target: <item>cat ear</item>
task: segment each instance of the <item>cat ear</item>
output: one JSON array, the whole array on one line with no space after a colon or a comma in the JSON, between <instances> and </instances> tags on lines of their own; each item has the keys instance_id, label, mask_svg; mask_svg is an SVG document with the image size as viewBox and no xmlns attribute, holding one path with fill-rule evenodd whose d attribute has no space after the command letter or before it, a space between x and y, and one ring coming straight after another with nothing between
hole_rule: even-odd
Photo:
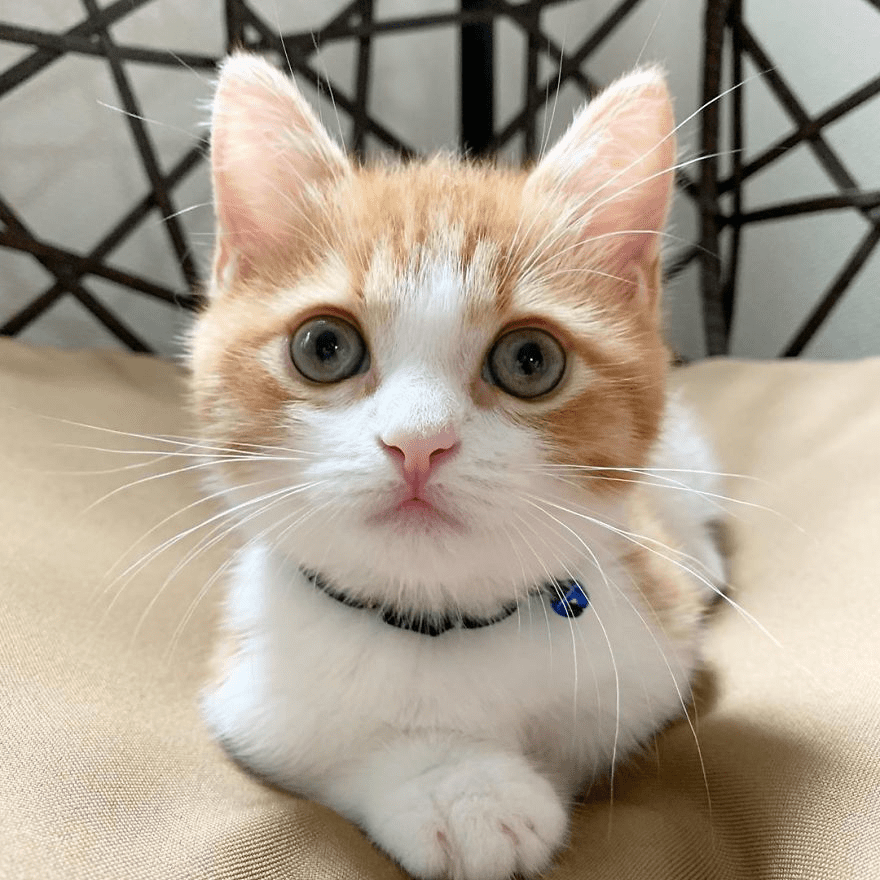
<instances>
[{"instance_id":1,"label":"cat ear","mask_svg":"<svg viewBox=\"0 0 880 880\"><path fill-rule=\"evenodd\" d=\"M215 262L214 289L222 288L232 275L245 275L269 255L296 245L297 235L307 240L308 213L317 193L325 186L349 172L350 166L341 148L332 140L292 80L257 55L233 54L223 63L213 106L211 145L211 159L215 207L219 226Z\"/></svg>"},{"instance_id":2,"label":"cat ear","mask_svg":"<svg viewBox=\"0 0 880 880\"><path fill-rule=\"evenodd\" d=\"M656 67L637 71L618 80L581 110L567 131L539 163L530 176L529 185L567 197L573 206L576 235L616 271L632 264L653 275L658 263L661 233L670 204L676 151L672 105L662 72Z\"/></svg>"}]
</instances>

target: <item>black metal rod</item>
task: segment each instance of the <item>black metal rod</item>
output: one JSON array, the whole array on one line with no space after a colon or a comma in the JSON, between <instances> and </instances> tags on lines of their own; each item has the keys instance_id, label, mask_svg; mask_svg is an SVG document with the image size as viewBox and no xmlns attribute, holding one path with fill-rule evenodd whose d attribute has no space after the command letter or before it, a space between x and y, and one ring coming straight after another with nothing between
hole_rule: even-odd
<instances>
[{"instance_id":1,"label":"black metal rod","mask_svg":"<svg viewBox=\"0 0 880 880\"><path fill-rule=\"evenodd\" d=\"M105 236L94 248L88 258L100 260L108 255L134 232L153 209L160 207L154 191L150 190ZM170 192L176 186L205 159L208 147L208 139L204 136L192 147L183 156L162 179L164 188Z\"/></svg>"},{"instance_id":2,"label":"black metal rod","mask_svg":"<svg viewBox=\"0 0 880 880\"><path fill-rule=\"evenodd\" d=\"M283 45L284 54L289 56L291 52L295 54L307 57L318 51L318 48L330 40L332 35L352 37L372 36L371 26L365 23L359 13L362 0L352 0L341 8L323 25L318 29L286 35L271 30L273 38L278 38ZM237 0L244 20L265 35L267 28L265 22L257 13L249 8L244 0ZM360 27L353 25L352 18L360 18Z\"/></svg>"},{"instance_id":3,"label":"black metal rod","mask_svg":"<svg viewBox=\"0 0 880 880\"><path fill-rule=\"evenodd\" d=\"M0 41L51 49L59 52L104 57L103 49L99 44L85 37L68 36L0 22ZM217 57L184 52L178 53L142 47L117 44L117 51L120 58L126 61L178 68L185 67L207 69L213 69L217 64Z\"/></svg>"},{"instance_id":4,"label":"black metal rod","mask_svg":"<svg viewBox=\"0 0 880 880\"><path fill-rule=\"evenodd\" d=\"M880 76L878 76L834 104L821 114L798 128L794 132L775 143L743 166L742 173L742 181L747 179L777 159L793 147L813 136L824 128L880 93ZM729 192L737 183L731 178L719 182L719 193Z\"/></svg>"},{"instance_id":5,"label":"black metal rod","mask_svg":"<svg viewBox=\"0 0 880 880\"><path fill-rule=\"evenodd\" d=\"M110 310L99 300L79 285L71 289L72 295L102 324L131 350L138 353L153 354L154 350L136 333L123 321Z\"/></svg>"},{"instance_id":6,"label":"black metal rod","mask_svg":"<svg viewBox=\"0 0 880 880\"><path fill-rule=\"evenodd\" d=\"M57 283L42 294L27 304L3 323L0 327L0 336L15 336L44 313L58 300L68 292L60 283Z\"/></svg>"},{"instance_id":7,"label":"black metal rod","mask_svg":"<svg viewBox=\"0 0 880 880\"><path fill-rule=\"evenodd\" d=\"M580 69L585 60L600 46L638 5L643 0L624 0L617 7L613 8L572 54L568 55L544 33L539 31L535 34L546 54L558 64L557 71L532 90L530 100L537 109L544 106L552 95L569 79L573 79L586 91L591 94L599 90L599 86ZM490 146L492 150L497 150L527 125L528 113L523 109L510 120L506 126L497 133ZM518 11L518 7L504 2L505 12L529 33L533 33L531 20Z\"/></svg>"},{"instance_id":8,"label":"black metal rod","mask_svg":"<svg viewBox=\"0 0 880 880\"><path fill-rule=\"evenodd\" d=\"M800 355L815 335L877 246L880 241L880 224L870 229L820 300L817 306L782 352L782 357L794 357Z\"/></svg>"},{"instance_id":9,"label":"black metal rod","mask_svg":"<svg viewBox=\"0 0 880 880\"><path fill-rule=\"evenodd\" d=\"M85 258L57 248L47 251L48 246L28 236L19 229L19 236L13 240L0 233L0 245L35 254L35 249L42 248L44 254L68 263L73 279L78 280L86 273L98 275L138 291L189 309L197 309L202 297L166 290L143 279L104 266L102 261L140 227L141 223L156 206L155 195L149 191L104 237ZM69 291L65 285L58 281L0 325L0 335L15 335L50 308L56 300ZM204 157L208 139L203 139L186 153L165 178L165 185L169 188L176 186ZM4 219L9 221L4 212Z\"/></svg>"},{"instance_id":10,"label":"black metal rod","mask_svg":"<svg viewBox=\"0 0 880 880\"><path fill-rule=\"evenodd\" d=\"M243 45L245 41L244 36L244 22L241 13L241 2L238 0L225 0L224 6L225 12L226 38L226 50L227 54Z\"/></svg>"},{"instance_id":11,"label":"black metal rod","mask_svg":"<svg viewBox=\"0 0 880 880\"><path fill-rule=\"evenodd\" d=\"M764 72L765 80L779 102L798 127L808 127L812 121L798 98L749 29L741 23L739 31L744 49ZM834 182L843 190L858 189L858 184L820 132L819 130L807 137L807 141L817 159ZM871 222L880 225L880 220L874 220L869 210L865 209L861 212Z\"/></svg>"},{"instance_id":12,"label":"black metal rod","mask_svg":"<svg viewBox=\"0 0 880 880\"><path fill-rule=\"evenodd\" d=\"M365 35L358 38L358 47L355 95L355 102L358 112L353 115L352 126L351 149L362 158L365 150L365 138L367 131L370 77L372 54L372 39L370 35ZM372 21L373 15L373 0L362 0L360 8L360 19L362 23L368 23Z\"/></svg>"},{"instance_id":13,"label":"black metal rod","mask_svg":"<svg viewBox=\"0 0 880 880\"><path fill-rule=\"evenodd\" d=\"M537 83L539 55L541 45L537 35L540 31L540 19L541 7L539 2L533 2L523 9L523 15L528 14L533 26L527 30L527 34L525 66L524 109L526 114L526 119L524 127L523 153L523 160L528 161L535 158L537 151L537 117L540 109L534 99L534 94Z\"/></svg>"},{"instance_id":14,"label":"black metal rod","mask_svg":"<svg viewBox=\"0 0 880 880\"><path fill-rule=\"evenodd\" d=\"M170 193L166 188L153 142L143 122L143 115L115 46L106 27L98 30L98 39L108 61L116 88L126 112L125 117L137 149L143 167L165 219L164 227L176 256L184 279L192 291L196 290L200 283L199 275ZM95 0L81 0L85 9L95 17L99 11Z\"/></svg>"},{"instance_id":15,"label":"black metal rod","mask_svg":"<svg viewBox=\"0 0 880 880\"><path fill-rule=\"evenodd\" d=\"M20 239L32 256L64 286L65 290L71 294L114 334L130 348L135 351L150 352L150 347L123 322L115 316L74 277L66 259L54 257L44 251L48 248L51 252L51 247L42 245L6 202L0 200L0 218L7 227L2 234L4 238L10 238L14 244ZM41 305L42 312L51 306L52 302Z\"/></svg>"},{"instance_id":16,"label":"black metal rod","mask_svg":"<svg viewBox=\"0 0 880 880\"><path fill-rule=\"evenodd\" d=\"M318 31L295 32L284 36L285 41L301 41L310 43L314 34L319 43L392 33L398 33L409 30L422 30L489 21L502 13L518 20L519 6L509 4L503 0L494 0L494 6L464 12L460 11L454 12L375 19L368 24L351 24L343 20L334 24L326 25ZM537 0L543 8L572 2L572 0Z\"/></svg>"},{"instance_id":17,"label":"black metal rod","mask_svg":"<svg viewBox=\"0 0 880 880\"><path fill-rule=\"evenodd\" d=\"M7 231L0 231L0 246L28 253L36 257L42 257L56 265L64 265L66 280L79 281L85 274L91 274L130 288L149 296L173 304L179 304L185 297L174 291L131 273L106 265L91 257L81 257L66 249L44 243L32 237L21 237Z\"/></svg>"},{"instance_id":18,"label":"black metal rod","mask_svg":"<svg viewBox=\"0 0 880 880\"><path fill-rule=\"evenodd\" d=\"M744 225L782 219L788 217L835 210L856 209L860 211L864 209L875 210L880 207L880 189L871 191L861 191L802 199L745 212L740 215L740 223ZM726 222L728 218L721 218Z\"/></svg>"},{"instance_id":19,"label":"black metal rod","mask_svg":"<svg viewBox=\"0 0 880 880\"><path fill-rule=\"evenodd\" d=\"M0 74L0 98L4 95L65 54L65 50L41 48L31 54ZM130 14L152 0L115 0L117 1L62 34L62 38L67 36L78 37L88 36Z\"/></svg>"},{"instance_id":20,"label":"black metal rod","mask_svg":"<svg viewBox=\"0 0 880 880\"><path fill-rule=\"evenodd\" d=\"M492 20L462 24L460 32L460 143L463 153L474 156L483 156L489 151L494 129L494 28ZM490 0L460 0L461 13L482 11L490 8Z\"/></svg>"},{"instance_id":21,"label":"black metal rod","mask_svg":"<svg viewBox=\"0 0 880 880\"><path fill-rule=\"evenodd\" d=\"M702 97L701 154L705 157L701 163L701 187L699 203L700 223L700 273L705 337L707 355L727 354L729 343L729 328L726 323L722 298L717 187L720 107L717 98L721 90L723 49L726 23L731 0L709 0L706 6L704 24L704 59Z\"/></svg>"},{"instance_id":22,"label":"black metal rod","mask_svg":"<svg viewBox=\"0 0 880 880\"><path fill-rule=\"evenodd\" d=\"M356 102L347 96L344 91L338 84L319 74L307 64L295 45L288 45L286 38L280 36L244 5L241 10L246 17L246 23L251 25L260 35L260 43L250 47L270 50L282 54L287 50L293 72L299 74L312 85L319 89L325 86L332 88L334 101L338 108L352 116L357 111ZM363 121L368 132L404 157L413 156L416 151L405 143L372 116L366 115Z\"/></svg>"},{"instance_id":23,"label":"black metal rod","mask_svg":"<svg viewBox=\"0 0 880 880\"><path fill-rule=\"evenodd\" d=\"M742 20L743 0L733 0L728 12L728 27L731 33L731 77L733 89L729 97L732 150L732 177L736 184L733 191L731 214L729 219L730 241L722 283L721 299L725 323L728 334L728 347L733 330L736 290L741 248L743 191L742 180L743 153L745 141L744 130L744 114L745 86L743 80L743 57L741 41L739 37L739 25Z\"/></svg>"}]
</instances>

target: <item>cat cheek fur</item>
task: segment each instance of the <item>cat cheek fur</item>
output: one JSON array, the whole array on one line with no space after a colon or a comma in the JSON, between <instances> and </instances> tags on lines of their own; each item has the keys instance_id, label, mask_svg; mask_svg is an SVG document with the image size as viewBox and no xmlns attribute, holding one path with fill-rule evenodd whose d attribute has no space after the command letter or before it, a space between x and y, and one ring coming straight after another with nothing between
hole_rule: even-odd
<instances>
[{"instance_id":1,"label":"cat cheek fur","mask_svg":"<svg viewBox=\"0 0 880 880\"><path fill-rule=\"evenodd\" d=\"M569 803L587 783L636 751L667 721L678 716L698 659L702 611L723 568L708 536L710 476L702 473L689 492L659 492L639 469L647 467L711 471L715 464L691 417L665 394L667 355L659 331L659 236L668 209L675 152L671 106L661 74L649 69L625 77L587 106L531 173L469 165L451 158L358 168L334 144L291 81L259 59L237 54L222 67L214 110L212 160L219 231L209 303L192 334L193 397L205 440L238 452L212 461L212 484L241 543L229 579L223 633L201 706L210 729L240 763L282 787L318 800L360 824L375 841L417 877L498 880L543 872L566 839ZM568 353L564 381L543 399L517 400L486 381L483 364L495 340L512 326L537 326L557 335ZM286 345L301 320L326 311L350 316L370 350L369 370L335 385L319 386L297 375ZM432 468L425 492L440 514L418 519L395 508L404 481L382 437L448 437L458 438L457 452ZM302 569L315 570L351 599L421 613L492 616L515 600L516 612L492 625L429 636L388 625L370 608L352 607L327 595ZM538 586L551 579L575 578L590 593L588 610L575 620L554 614Z\"/></svg>"}]
</instances>

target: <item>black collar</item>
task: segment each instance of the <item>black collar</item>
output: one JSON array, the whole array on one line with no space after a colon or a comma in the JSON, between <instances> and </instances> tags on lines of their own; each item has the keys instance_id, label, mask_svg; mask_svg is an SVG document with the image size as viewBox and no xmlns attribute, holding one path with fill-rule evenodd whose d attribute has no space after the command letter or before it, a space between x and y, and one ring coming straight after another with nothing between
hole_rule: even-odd
<instances>
[{"instance_id":1,"label":"black collar","mask_svg":"<svg viewBox=\"0 0 880 880\"><path fill-rule=\"evenodd\" d=\"M353 598L330 582L318 572L302 568L301 573L317 589L329 597L349 607L374 612L385 624L422 635L436 637L452 629L479 629L501 621L509 617L519 609L519 603L515 602L504 606L498 613L490 617L475 617L455 612L425 614L413 611L404 611L396 607ZM567 618L578 618L589 605L589 598L585 590L573 579L554 579L543 584L529 595L545 595L554 613Z\"/></svg>"}]
</instances>

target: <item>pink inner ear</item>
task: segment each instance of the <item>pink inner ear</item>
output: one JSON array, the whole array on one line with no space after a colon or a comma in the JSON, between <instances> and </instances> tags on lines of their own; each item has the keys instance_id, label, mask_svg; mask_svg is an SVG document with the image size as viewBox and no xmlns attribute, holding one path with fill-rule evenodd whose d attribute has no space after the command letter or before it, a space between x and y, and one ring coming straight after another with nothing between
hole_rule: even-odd
<instances>
[{"instance_id":1,"label":"pink inner ear","mask_svg":"<svg viewBox=\"0 0 880 880\"><path fill-rule=\"evenodd\" d=\"M618 81L582 110L565 134L549 152L532 174L534 184L543 187L549 186L580 202L575 213L582 224L582 242L601 255L613 269L635 262L647 265L653 263L659 254L660 236L669 208L676 152L671 102L661 74L653 69L637 72Z\"/></svg>"},{"instance_id":2,"label":"pink inner ear","mask_svg":"<svg viewBox=\"0 0 880 880\"><path fill-rule=\"evenodd\" d=\"M309 225L307 215L314 189L344 173L348 166L340 149L335 145L292 82L257 56L235 55L224 63L215 101L212 125L212 166L215 202L220 229L216 274L219 279L231 265L242 269L303 234Z\"/></svg>"}]
</instances>

